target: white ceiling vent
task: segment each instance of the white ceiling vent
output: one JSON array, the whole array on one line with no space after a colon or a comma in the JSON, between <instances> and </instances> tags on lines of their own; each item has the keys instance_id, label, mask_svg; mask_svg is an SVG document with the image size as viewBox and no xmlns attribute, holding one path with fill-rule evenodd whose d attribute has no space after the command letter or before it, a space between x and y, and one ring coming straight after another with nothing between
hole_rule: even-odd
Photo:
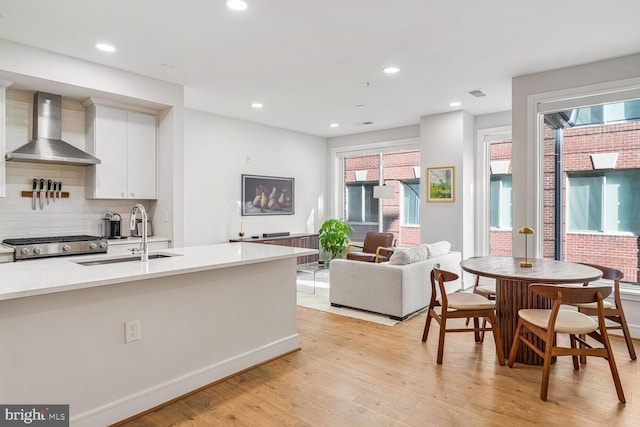
<instances>
[{"instance_id":1,"label":"white ceiling vent","mask_svg":"<svg viewBox=\"0 0 640 427\"><path fill-rule=\"evenodd\" d=\"M469 94L477 98L486 96L486 94L480 90L478 88L477 90L473 90L466 92Z\"/></svg>"}]
</instances>

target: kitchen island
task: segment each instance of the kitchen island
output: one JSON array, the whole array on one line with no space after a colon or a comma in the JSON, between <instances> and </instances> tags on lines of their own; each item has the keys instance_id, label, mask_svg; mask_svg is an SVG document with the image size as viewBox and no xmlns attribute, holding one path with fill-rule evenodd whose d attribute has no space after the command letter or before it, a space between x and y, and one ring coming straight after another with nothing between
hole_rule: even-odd
<instances>
[{"instance_id":1,"label":"kitchen island","mask_svg":"<svg viewBox=\"0 0 640 427\"><path fill-rule=\"evenodd\" d=\"M6 404L70 404L71 425L84 426L107 425L129 417L238 372L299 349L296 316L296 257L317 253L311 249L244 243L224 244L168 249L158 252L170 256L156 259L89 265L77 263L118 257L93 256L54 258L0 265L0 400ZM139 339L125 344L125 322L138 320Z\"/></svg>"}]
</instances>

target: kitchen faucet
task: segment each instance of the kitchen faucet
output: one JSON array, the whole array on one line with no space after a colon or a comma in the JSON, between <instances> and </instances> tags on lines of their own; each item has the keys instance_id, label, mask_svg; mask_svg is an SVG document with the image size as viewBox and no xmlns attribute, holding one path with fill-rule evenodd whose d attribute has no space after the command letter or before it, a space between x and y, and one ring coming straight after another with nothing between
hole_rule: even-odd
<instances>
[{"instance_id":1,"label":"kitchen faucet","mask_svg":"<svg viewBox=\"0 0 640 427\"><path fill-rule=\"evenodd\" d=\"M142 233L142 238L141 247L137 249L142 250L141 261L148 261L148 253L147 230L147 214L145 209L142 204L136 204L132 209L130 217L130 230L135 230L136 226L136 216L138 211L142 212L141 213ZM134 249L132 249L132 253L136 253L136 249Z\"/></svg>"}]
</instances>

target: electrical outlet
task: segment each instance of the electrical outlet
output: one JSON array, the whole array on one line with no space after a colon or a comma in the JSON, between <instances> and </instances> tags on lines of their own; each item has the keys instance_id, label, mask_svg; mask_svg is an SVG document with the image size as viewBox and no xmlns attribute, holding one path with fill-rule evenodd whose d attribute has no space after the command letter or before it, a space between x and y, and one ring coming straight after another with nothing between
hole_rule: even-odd
<instances>
[{"instance_id":1,"label":"electrical outlet","mask_svg":"<svg viewBox=\"0 0 640 427\"><path fill-rule=\"evenodd\" d=\"M164 211L163 212L163 218L164 222L169 222L169 212L170 211L166 210Z\"/></svg>"},{"instance_id":2,"label":"electrical outlet","mask_svg":"<svg viewBox=\"0 0 640 427\"><path fill-rule=\"evenodd\" d=\"M135 341L140 340L140 322L137 318L136 320L126 321L125 324L125 343L130 343Z\"/></svg>"}]
</instances>

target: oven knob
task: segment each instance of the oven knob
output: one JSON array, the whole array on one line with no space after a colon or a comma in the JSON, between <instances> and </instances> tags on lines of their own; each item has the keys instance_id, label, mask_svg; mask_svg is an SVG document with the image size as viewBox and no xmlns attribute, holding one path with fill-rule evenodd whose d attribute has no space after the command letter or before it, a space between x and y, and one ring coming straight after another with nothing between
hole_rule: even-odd
<instances>
[{"instance_id":1,"label":"oven knob","mask_svg":"<svg viewBox=\"0 0 640 427\"><path fill-rule=\"evenodd\" d=\"M22 248L20 252L22 253L20 254L25 254L25 256L28 252L28 249L26 248Z\"/></svg>"},{"instance_id":2,"label":"oven knob","mask_svg":"<svg viewBox=\"0 0 640 427\"><path fill-rule=\"evenodd\" d=\"M91 242L93 243L90 243L90 249L93 250L97 248L97 244L95 242Z\"/></svg>"},{"instance_id":3,"label":"oven knob","mask_svg":"<svg viewBox=\"0 0 640 427\"><path fill-rule=\"evenodd\" d=\"M33 252L36 254L40 254L41 252L41 248L37 247L35 248L34 248Z\"/></svg>"},{"instance_id":4,"label":"oven knob","mask_svg":"<svg viewBox=\"0 0 640 427\"><path fill-rule=\"evenodd\" d=\"M68 251L72 248L68 245L66 243L63 247L63 251Z\"/></svg>"},{"instance_id":5,"label":"oven knob","mask_svg":"<svg viewBox=\"0 0 640 427\"><path fill-rule=\"evenodd\" d=\"M106 246L108 246L106 242L101 242L100 245L101 248L104 249L108 247Z\"/></svg>"}]
</instances>

